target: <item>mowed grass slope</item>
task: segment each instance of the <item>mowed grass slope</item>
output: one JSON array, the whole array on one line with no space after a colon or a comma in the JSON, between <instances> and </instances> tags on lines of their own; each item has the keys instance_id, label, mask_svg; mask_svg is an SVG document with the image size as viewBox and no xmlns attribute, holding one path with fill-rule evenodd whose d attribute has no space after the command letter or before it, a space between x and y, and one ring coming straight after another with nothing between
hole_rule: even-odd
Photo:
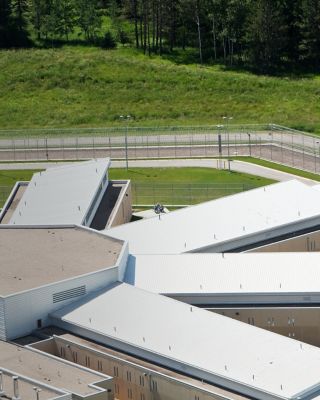
<instances>
[{"instance_id":1,"label":"mowed grass slope","mask_svg":"<svg viewBox=\"0 0 320 400\"><path fill-rule=\"evenodd\" d=\"M221 115L232 115L235 123L261 123L272 122L300 128L311 128L320 130L320 80L318 76L297 79L259 76L246 72L225 71L218 66L178 65L168 60L145 56L131 49L124 48L108 51L96 48L79 46L56 49L40 49L0 51L0 129L40 127L85 127L119 125L119 114L131 114L135 116L134 125L175 125L214 124L221 123Z\"/></svg>"}]
</instances>

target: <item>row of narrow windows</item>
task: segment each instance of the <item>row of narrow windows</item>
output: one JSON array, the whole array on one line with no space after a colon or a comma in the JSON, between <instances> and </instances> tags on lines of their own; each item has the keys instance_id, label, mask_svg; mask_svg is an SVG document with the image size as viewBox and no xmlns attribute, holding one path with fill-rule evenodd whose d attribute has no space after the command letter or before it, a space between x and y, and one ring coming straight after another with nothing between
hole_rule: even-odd
<instances>
[{"instance_id":1,"label":"row of narrow windows","mask_svg":"<svg viewBox=\"0 0 320 400\"><path fill-rule=\"evenodd\" d=\"M72 357L72 361L76 363L78 362L78 355L76 351L71 351ZM91 367L91 363L90 356L86 355L85 358L85 366L89 368ZM66 359L66 348L64 347L60 347L60 356L65 359ZM142 374L139 377L139 382L140 386L144 387L145 385L145 378ZM103 371L103 364L101 360L97 360L97 370L99 371ZM113 368L113 373L114 377L119 377L119 367L115 366ZM132 374L131 370L126 372L126 377L128 382L132 382ZM152 381L152 390L157 391L157 383L154 381Z\"/></svg>"},{"instance_id":2,"label":"row of narrow windows","mask_svg":"<svg viewBox=\"0 0 320 400\"><path fill-rule=\"evenodd\" d=\"M150 386L150 391L154 392L158 392L158 386L157 381L151 379ZM145 376L140 374L139 379L139 384L141 387L145 387ZM85 358L85 366L89 368L91 367L91 363L90 356L86 355ZM78 355L76 351L71 351L73 362L78 363ZM66 347L60 347L60 355L62 358L66 358ZM114 365L113 369L113 373L114 377L119 377L119 367ZM97 371L103 371L103 364L101 360L97 360ZM132 382L132 371L126 371L126 378L128 382ZM115 394L120 394L120 387L118 383L115 383ZM133 399L133 393L131 388L128 388L128 399ZM145 394L141 392L140 396L140 400L145 400ZM195 395L194 400L201 400L199 396ZM93 367L94 370L94 366Z\"/></svg>"}]
</instances>

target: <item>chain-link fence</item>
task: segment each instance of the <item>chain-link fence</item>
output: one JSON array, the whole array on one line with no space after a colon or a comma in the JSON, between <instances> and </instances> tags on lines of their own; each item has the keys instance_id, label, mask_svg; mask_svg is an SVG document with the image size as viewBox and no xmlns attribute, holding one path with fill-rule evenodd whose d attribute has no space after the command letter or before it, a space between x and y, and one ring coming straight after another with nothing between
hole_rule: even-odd
<instances>
[{"instance_id":1,"label":"chain-link fence","mask_svg":"<svg viewBox=\"0 0 320 400\"><path fill-rule=\"evenodd\" d=\"M92 134L97 136L71 136L75 131L66 130L50 131L42 131L37 133L46 133L47 137L34 137L34 131L22 131L30 135L18 139L18 131L14 131L12 139L0 139L0 161L30 161L63 160L80 160L93 158L108 157L112 159L124 159L173 158L214 157L233 158L239 156L250 156L275 162L316 173L320 173L320 138L316 136L277 125L247 125L243 126L233 125L218 126L195 127L147 128L120 128L81 130L81 134ZM2 136L9 135L10 131L2 131Z\"/></svg>"},{"instance_id":2,"label":"chain-link fence","mask_svg":"<svg viewBox=\"0 0 320 400\"><path fill-rule=\"evenodd\" d=\"M14 186L0 186L0 209L3 206L7 199L13 187Z\"/></svg>"},{"instance_id":3,"label":"chain-link fence","mask_svg":"<svg viewBox=\"0 0 320 400\"><path fill-rule=\"evenodd\" d=\"M227 183L194 184L174 183L146 183L132 182L132 201L134 205L139 205L152 206L158 202L167 206L178 206L195 204L252 189L258 186L252 184L242 183L231 184ZM0 186L0 208L3 206L9 195L13 186Z\"/></svg>"},{"instance_id":4,"label":"chain-link fence","mask_svg":"<svg viewBox=\"0 0 320 400\"><path fill-rule=\"evenodd\" d=\"M169 183L171 184L161 183L136 183L132 182L132 201L134 205L154 206L153 205L159 203L167 206L188 205L197 204L202 202L211 200L252 189L258 186L250 184L244 184L240 183L236 184L221 183L199 184Z\"/></svg>"}]
</instances>

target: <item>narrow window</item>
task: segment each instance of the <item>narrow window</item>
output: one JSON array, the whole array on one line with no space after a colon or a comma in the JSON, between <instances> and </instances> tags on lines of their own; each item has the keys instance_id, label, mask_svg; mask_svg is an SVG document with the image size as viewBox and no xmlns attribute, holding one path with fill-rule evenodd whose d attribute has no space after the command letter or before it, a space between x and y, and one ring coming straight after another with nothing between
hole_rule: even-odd
<instances>
[{"instance_id":1,"label":"narrow window","mask_svg":"<svg viewBox=\"0 0 320 400\"><path fill-rule=\"evenodd\" d=\"M39 330L42 326L42 319L38 319L37 322L37 327Z\"/></svg>"},{"instance_id":2,"label":"narrow window","mask_svg":"<svg viewBox=\"0 0 320 400\"><path fill-rule=\"evenodd\" d=\"M157 382L156 381L152 381L152 390L153 392L157 392Z\"/></svg>"},{"instance_id":3,"label":"narrow window","mask_svg":"<svg viewBox=\"0 0 320 400\"><path fill-rule=\"evenodd\" d=\"M61 347L60 350L60 354L62 358L66 358L65 348L63 347Z\"/></svg>"},{"instance_id":4,"label":"narrow window","mask_svg":"<svg viewBox=\"0 0 320 400\"><path fill-rule=\"evenodd\" d=\"M88 367L89 369L90 365L90 357L88 356L87 355L85 359L86 363L86 367Z\"/></svg>"}]
</instances>

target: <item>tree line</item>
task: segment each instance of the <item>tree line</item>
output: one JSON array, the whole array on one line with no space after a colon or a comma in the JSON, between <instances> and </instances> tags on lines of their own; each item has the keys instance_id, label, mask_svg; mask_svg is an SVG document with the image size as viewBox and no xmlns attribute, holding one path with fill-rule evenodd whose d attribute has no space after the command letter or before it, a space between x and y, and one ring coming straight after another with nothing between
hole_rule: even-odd
<instances>
[{"instance_id":1,"label":"tree line","mask_svg":"<svg viewBox=\"0 0 320 400\"><path fill-rule=\"evenodd\" d=\"M15 47L31 45L37 40L69 39L75 31L87 42L95 43L99 38L104 37L106 46L111 46L118 42L134 46L147 54L175 54L176 50L195 49L198 63L222 63L228 66L248 67L264 72L271 72L291 68L303 68L319 70L320 48L320 0L93 0L0 0L0 47ZM112 31L103 32L102 25L104 16L108 16L114 26Z\"/></svg>"}]
</instances>

